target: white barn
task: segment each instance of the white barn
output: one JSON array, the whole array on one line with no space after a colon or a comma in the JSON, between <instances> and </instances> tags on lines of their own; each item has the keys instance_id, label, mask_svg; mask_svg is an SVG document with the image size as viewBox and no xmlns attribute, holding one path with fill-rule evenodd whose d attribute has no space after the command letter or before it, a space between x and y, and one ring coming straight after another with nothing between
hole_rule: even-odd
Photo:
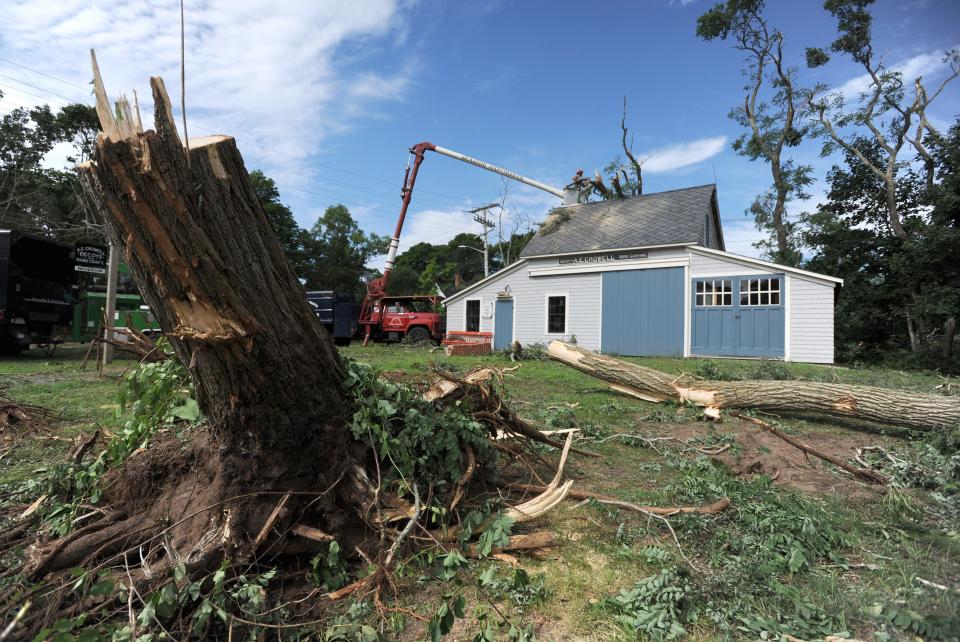
<instances>
[{"instance_id":1,"label":"white barn","mask_svg":"<svg viewBox=\"0 0 960 642\"><path fill-rule=\"evenodd\" d=\"M492 332L494 348L505 348L515 340L525 344L574 339L584 348L611 354L768 358L828 364L833 362L834 304L842 279L725 252L714 184L615 200L567 206L554 210L515 263L445 299L447 330Z\"/></svg>"}]
</instances>

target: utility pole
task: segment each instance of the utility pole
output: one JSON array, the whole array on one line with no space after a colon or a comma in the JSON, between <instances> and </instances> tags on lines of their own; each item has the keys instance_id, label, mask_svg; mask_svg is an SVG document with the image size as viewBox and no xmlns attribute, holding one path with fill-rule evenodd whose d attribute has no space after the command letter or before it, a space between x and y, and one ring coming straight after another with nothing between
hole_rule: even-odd
<instances>
[{"instance_id":1,"label":"utility pole","mask_svg":"<svg viewBox=\"0 0 960 642\"><path fill-rule=\"evenodd\" d=\"M112 241L109 246L109 252L107 270L107 286L103 328L105 341L101 344L103 348L103 363L111 363L113 359L113 346L110 342L114 337L113 329L116 310L116 299L118 276L118 248Z\"/></svg>"},{"instance_id":2,"label":"utility pole","mask_svg":"<svg viewBox=\"0 0 960 642\"><path fill-rule=\"evenodd\" d=\"M489 277L489 266L488 235L489 231L497 226L487 217L487 211L495 207L499 207L499 203L492 203L467 212L473 215L474 220L482 226L482 232L484 263L484 277Z\"/></svg>"}]
</instances>

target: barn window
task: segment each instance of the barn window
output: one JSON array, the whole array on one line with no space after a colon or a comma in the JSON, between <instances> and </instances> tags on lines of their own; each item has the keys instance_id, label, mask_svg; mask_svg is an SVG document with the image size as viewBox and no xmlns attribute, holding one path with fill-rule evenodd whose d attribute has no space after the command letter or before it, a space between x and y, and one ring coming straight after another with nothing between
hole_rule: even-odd
<instances>
[{"instance_id":1,"label":"barn window","mask_svg":"<svg viewBox=\"0 0 960 642\"><path fill-rule=\"evenodd\" d=\"M705 307L710 306L728 306L732 305L732 280L706 280L696 282L696 305Z\"/></svg>"},{"instance_id":2,"label":"barn window","mask_svg":"<svg viewBox=\"0 0 960 642\"><path fill-rule=\"evenodd\" d=\"M566 295L553 295L547 297L547 334L566 334L566 325L567 299Z\"/></svg>"},{"instance_id":3,"label":"barn window","mask_svg":"<svg viewBox=\"0 0 960 642\"><path fill-rule=\"evenodd\" d=\"M776 277L772 278L762 278L742 279L740 282L740 305L747 306L776 306L781 304L781 300L780 279Z\"/></svg>"},{"instance_id":4,"label":"barn window","mask_svg":"<svg viewBox=\"0 0 960 642\"><path fill-rule=\"evenodd\" d=\"M481 301L477 299L466 301L466 317L465 330L469 332L480 332L480 307Z\"/></svg>"}]
</instances>

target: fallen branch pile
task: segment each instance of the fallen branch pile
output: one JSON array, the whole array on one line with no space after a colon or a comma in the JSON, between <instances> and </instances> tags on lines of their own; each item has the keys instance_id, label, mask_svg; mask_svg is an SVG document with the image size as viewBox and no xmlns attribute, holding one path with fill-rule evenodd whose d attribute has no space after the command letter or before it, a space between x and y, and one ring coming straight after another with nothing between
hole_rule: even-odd
<instances>
[{"instance_id":1,"label":"fallen branch pile","mask_svg":"<svg viewBox=\"0 0 960 642\"><path fill-rule=\"evenodd\" d=\"M670 401L680 403L689 402L702 407L707 416L717 418L723 408L750 408L763 411L805 413L863 420L881 424L924 430L945 429L960 426L960 397L912 393L877 387L798 381L702 381L668 375L660 371L589 351L568 343L553 341L549 346L548 353L550 357L604 381L614 390L652 402Z\"/></svg>"}]
</instances>

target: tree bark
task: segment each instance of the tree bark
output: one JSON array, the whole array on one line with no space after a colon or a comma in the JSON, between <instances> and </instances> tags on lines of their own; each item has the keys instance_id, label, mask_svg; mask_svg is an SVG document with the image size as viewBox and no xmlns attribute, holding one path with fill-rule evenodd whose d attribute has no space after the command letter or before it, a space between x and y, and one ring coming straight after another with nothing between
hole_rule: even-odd
<instances>
[{"instance_id":1,"label":"tree bark","mask_svg":"<svg viewBox=\"0 0 960 642\"><path fill-rule=\"evenodd\" d=\"M200 406L209 421L213 436L229 449L284 449L293 452L305 439L325 435L335 441L343 429L341 421L346 404L341 385L343 367L332 343L313 315L252 188L234 139L225 135L191 140L188 159L175 127L170 102L160 77L151 79L156 107L156 131L118 137L106 123L92 161L81 170L107 215L107 229L114 240L126 248L126 260L142 294L182 362L188 366Z\"/></svg>"},{"instance_id":2,"label":"tree bark","mask_svg":"<svg viewBox=\"0 0 960 642\"><path fill-rule=\"evenodd\" d=\"M875 387L795 381L691 381L611 357L600 355L566 343L555 341L549 345L549 356L588 374L608 382L613 389L651 401L690 402L716 412L722 408L751 408L768 411L806 413L856 419L923 430L944 429L960 426L960 398L910 393Z\"/></svg>"},{"instance_id":3,"label":"tree bark","mask_svg":"<svg viewBox=\"0 0 960 642\"><path fill-rule=\"evenodd\" d=\"M953 346L957 325L957 321L955 316L950 316L944 324L944 336L942 346L942 371L949 372L952 366Z\"/></svg>"},{"instance_id":4,"label":"tree bark","mask_svg":"<svg viewBox=\"0 0 960 642\"><path fill-rule=\"evenodd\" d=\"M188 444L162 439L112 472L103 501L128 517L127 523L171 524L168 535L176 551L193 551L190 564L215 564L226 555L235 560L255 554L267 526L296 513L335 534L356 533L361 521L342 482L362 460L365 450L348 432L349 400L342 386L345 369L330 338L314 316L253 189L235 140L225 135L190 140L186 151L176 130L169 98L161 78L151 78L155 108L155 130L141 132L123 98L112 111L95 65L95 89L102 128L91 161L80 167L80 173L105 220L107 234L121 247L138 288L190 376L209 430L194 434ZM105 550L97 533L87 545L67 544L60 558L96 556ZM281 512L275 509L278 496L290 493L296 505ZM47 557L38 568L57 570Z\"/></svg>"}]
</instances>

